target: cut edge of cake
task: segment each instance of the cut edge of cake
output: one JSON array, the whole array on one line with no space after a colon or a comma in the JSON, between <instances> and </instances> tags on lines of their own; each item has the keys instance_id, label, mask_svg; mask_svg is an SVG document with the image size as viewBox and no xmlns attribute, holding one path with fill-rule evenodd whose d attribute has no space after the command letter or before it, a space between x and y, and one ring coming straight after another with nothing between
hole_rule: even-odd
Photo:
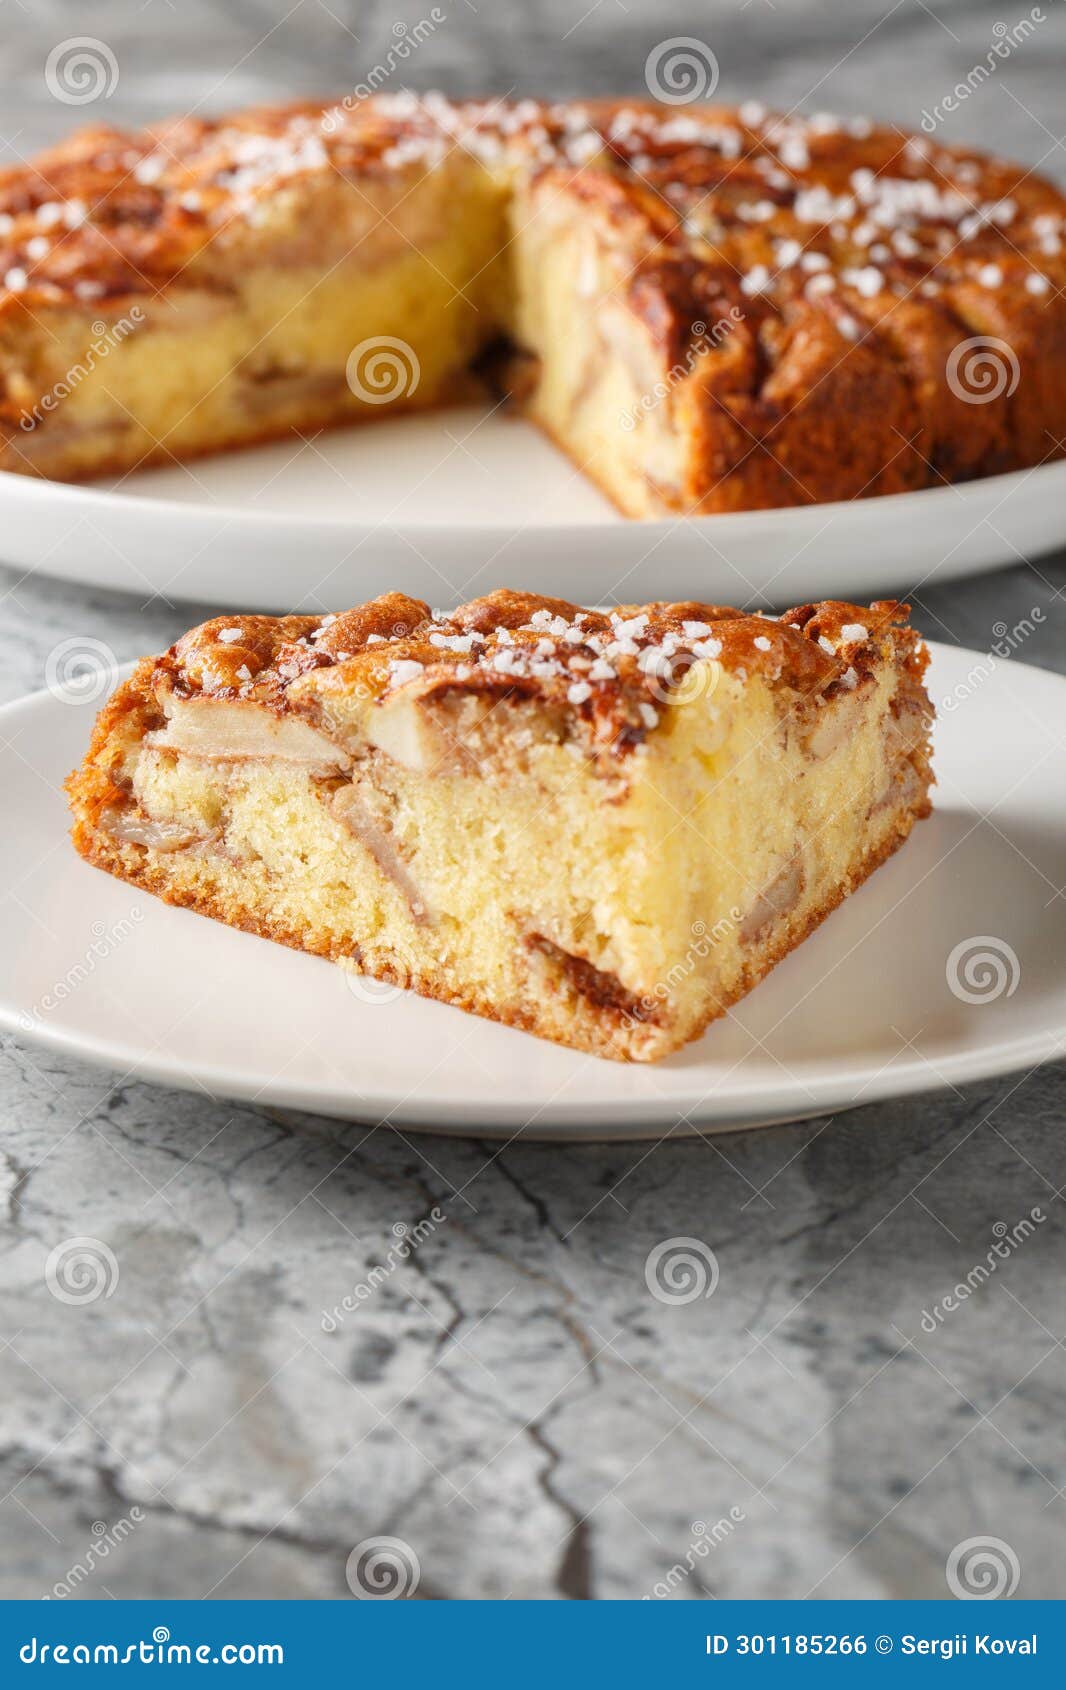
<instances>
[{"instance_id":1,"label":"cut edge of cake","mask_svg":"<svg viewBox=\"0 0 1066 1690\"><path fill-rule=\"evenodd\" d=\"M101 711L85 763L69 779L76 847L90 862L171 902L576 1049L620 1060L654 1061L682 1047L750 990L901 844L929 807L931 706L921 681L927 656L901 605L808 604L776 620L697 603L629 606L604 614L535 595L497 592L446 615L396 593L335 617L217 617L137 669Z\"/></svg>"}]
</instances>

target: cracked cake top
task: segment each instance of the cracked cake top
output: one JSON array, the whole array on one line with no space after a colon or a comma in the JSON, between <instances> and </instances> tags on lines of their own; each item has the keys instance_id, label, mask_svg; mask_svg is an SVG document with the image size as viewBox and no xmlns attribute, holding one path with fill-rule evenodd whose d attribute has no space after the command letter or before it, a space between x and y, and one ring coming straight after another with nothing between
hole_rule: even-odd
<instances>
[{"instance_id":1,"label":"cracked cake top","mask_svg":"<svg viewBox=\"0 0 1066 1690\"><path fill-rule=\"evenodd\" d=\"M406 689L413 698L472 695L490 704L505 696L530 698L580 721L595 741L620 751L643 742L696 664L713 664L742 680L750 674L816 696L838 687L851 691L884 657L903 662L918 677L927 661L918 634L906 624L908 606L890 600L863 607L833 600L789 610L779 619L697 602L621 606L609 611L591 611L564 600L502 589L445 613L397 592L336 615L218 616L192 630L164 655L146 662L145 687L157 697L249 700L282 715L292 712L319 722L348 697L379 704Z\"/></svg>"},{"instance_id":2,"label":"cracked cake top","mask_svg":"<svg viewBox=\"0 0 1066 1690\"><path fill-rule=\"evenodd\" d=\"M882 295L934 297L959 285L1021 305L1038 303L1066 281L1062 252L1066 197L1040 176L1004 161L856 118L780 116L751 101L737 109L624 100L569 103L466 101L402 92L332 103L299 102L207 119L188 117L130 132L102 125L83 129L27 164L0 172L0 310L19 298L91 301L152 292L218 243L219 253L305 214L317 190L433 167L467 154L500 174L562 172L567 190L596 202L619 239L643 252L656 280L692 319L729 300L771 317L799 297L833 306L845 333L851 320L847 302Z\"/></svg>"}]
</instances>

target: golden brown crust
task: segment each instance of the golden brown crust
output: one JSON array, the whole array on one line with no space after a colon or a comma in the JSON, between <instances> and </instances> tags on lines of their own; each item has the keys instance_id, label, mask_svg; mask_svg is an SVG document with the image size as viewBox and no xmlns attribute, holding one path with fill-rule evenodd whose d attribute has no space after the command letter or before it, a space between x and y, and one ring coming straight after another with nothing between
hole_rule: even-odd
<instances>
[{"instance_id":1,"label":"golden brown crust","mask_svg":"<svg viewBox=\"0 0 1066 1690\"><path fill-rule=\"evenodd\" d=\"M665 368L687 367L676 425L690 436L684 486L663 490L665 505L704 510L744 509L888 493L1028 465L1061 454L1066 427L1066 197L1045 179L1004 161L857 120L783 118L755 107L660 106L631 99L577 104L462 102L404 93L333 104L299 102L207 120L186 119L131 134L103 126L82 131L25 167L0 172L0 325L17 344L25 315L53 307L111 314L127 300L180 287L225 293L241 266L291 252L347 183L363 191L467 153L503 178L579 202L593 230L622 255L624 306L642 322ZM26 397L17 386L0 399L12 469L34 469L17 450ZM1007 346L995 370L951 358L960 344L989 339Z\"/></svg>"},{"instance_id":2,"label":"golden brown crust","mask_svg":"<svg viewBox=\"0 0 1066 1690\"><path fill-rule=\"evenodd\" d=\"M1040 216L1064 217L1066 201L1053 185L1030 171L969 149L942 147L893 127L817 118L808 121L748 107L666 107L638 99L574 103L451 101L404 93L339 103L299 101L203 119L187 117L129 132L102 125L82 129L28 164L0 171L0 273L22 266L31 296L76 299L79 281L94 284L93 297L144 292L177 275L223 229L255 222L257 210L282 187L301 189L315 180L395 174L409 166L432 166L457 147L505 170L567 170L577 193L606 208L638 238L656 237L639 279L659 310L666 308L679 332L685 316L762 262L775 260L774 243L796 235L809 251L826 251L837 271L867 262L872 245L885 245L884 275L908 284L934 270L948 286L990 259L1061 271L1062 261ZM790 289L811 274L785 264ZM901 230L909 235L900 252L891 243ZM28 251L26 242L44 237L45 249ZM952 232L951 253L942 252L944 230ZM853 304L862 290L845 281ZM762 289L747 294L768 307Z\"/></svg>"},{"instance_id":3,"label":"golden brown crust","mask_svg":"<svg viewBox=\"0 0 1066 1690\"><path fill-rule=\"evenodd\" d=\"M617 756L631 751L653 732L674 689L682 686L693 663L708 662L742 677L758 674L774 684L806 695L854 686L881 662L899 663L920 678L928 658L907 619L908 607L889 600L862 607L835 600L799 607L776 619L692 601L619 607L610 613L587 611L568 601L502 589L443 614L401 593L391 593L336 616L217 616L187 633L163 656L146 660L109 703L96 730L92 748L111 743L122 712L162 711L171 697L251 700L279 715L298 714L329 730L330 706L354 695L379 700L409 686L422 698L441 693L528 697L573 720L579 733Z\"/></svg>"},{"instance_id":4,"label":"golden brown crust","mask_svg":"<svg viewBox=\"0 0 1066 1690\"><path fill-rule=\"evenodd\" d=\"M621 605L608 612L591 611L563 599L502 588L449 612L433 613L426 603L392 592L344 613L325 616L217 616L187 633L156 663L177 691L231 695L236 691L281 705L291 683L312 670L339 665L371 650L379 667L398 661L419 663L432 679L446 678L450 684L478 686L475 671L509 675L495 662L507 648L535 654L542 645L546 665L565 664L570 679L577 679L589 658L610 653L608 661L627 677L641 653L673 644L677 650L715 658L723 668L765 673L785 684L801 687L835 678L843 656L853 662L867 646L905 626L910 607L890 599L863 606L835 600L788 610L778 619L698 601ZM564 676L532 674L545 691ZM636 651L611 649L633 645Z\"/></svg>"}]
</instances>

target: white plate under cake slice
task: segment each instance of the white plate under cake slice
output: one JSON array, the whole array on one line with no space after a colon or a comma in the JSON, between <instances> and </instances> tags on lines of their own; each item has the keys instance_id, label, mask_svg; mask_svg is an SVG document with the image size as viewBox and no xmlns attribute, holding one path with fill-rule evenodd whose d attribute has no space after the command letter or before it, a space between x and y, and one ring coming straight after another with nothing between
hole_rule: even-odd
<instances>
[{"instance_id":1,"label":"white plate under cake slice","mask_svg":"<svg viewBox=\"0 0 1066 1690\"><path fill-rule=\"evenodd\" d=\"M773 620L701 603L637 605L602 615L563 601L501 590L436 618L424 603L393 593L337 616L219 617L192 631L161 657L145 659L101 712L85 764L70 779L76 848L93 863L173 902L579 1049L622 1060L654 1060L679 1048L748 991L904 840L928 809L930 704L922 683L926 653L897 603L808 605Z\"/></svg>"}]
</instances>

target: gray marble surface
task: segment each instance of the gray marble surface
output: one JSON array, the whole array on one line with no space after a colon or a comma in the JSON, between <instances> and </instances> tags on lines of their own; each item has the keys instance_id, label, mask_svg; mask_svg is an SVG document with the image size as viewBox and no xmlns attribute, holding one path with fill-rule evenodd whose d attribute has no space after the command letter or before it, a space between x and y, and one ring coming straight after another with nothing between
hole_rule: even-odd
<instances>
[{"instance_id":1,"label":"gray marble surface","mask_svg":"<svg viewBox=\"0 0 1066 1690\"><path fill-rule=\"evenodd\" d=\"M0 1070L0 1595L347 1597L346 1563L355 1544L388 1536L428 1597L946 1596L949 1553L972 1538L1004 1540L1020 1596L1061 1597L1066 1470L1062 1437L1066 1073L1061 1066L794 1126L657 1146L553 1148L444 1140L158 1090L3 1040ZM456 0L405 76L412 84L573 91L639 87L648 48L669 35L698 34L719 52L723 94L889 115L911 124L988 51L1002 8L984 4L674 3ZM339 85L382 59L397 19L418 20L419 6L102 1L90 27L114 49L121 76L103 117L115 120ZM0 570L0 697L40 686L48 652L71 634L101 638L122 658L163 646L202 613L198 606L134 602ZM1032 560L975 582L921 588L915 616L929 635L987 650L995 626L1042 609L1045 621L1013 660L1066 670L1066 558ZM1047 0L1043 32L964 105L948 127L1066 175L1060 132L1064 44L1059 5ZM52 45L89 27L83 6L3 7L0 66L7 157L60 133L72 116L46 93L42 65ZM715 1295L675 1307L648 1294L644 1259L659 1241L686 1235L712 1246L721 1272ZM106 1240L122 1270L111 1295L80 1306L48 1293L44 1264L58 1243L81 1235ZM930 1332L921 1318L1034 1205L1048 1218L974 1296ZM397 1226L423 1239L398 1262Z\"/></svg>"}]
</instances>

